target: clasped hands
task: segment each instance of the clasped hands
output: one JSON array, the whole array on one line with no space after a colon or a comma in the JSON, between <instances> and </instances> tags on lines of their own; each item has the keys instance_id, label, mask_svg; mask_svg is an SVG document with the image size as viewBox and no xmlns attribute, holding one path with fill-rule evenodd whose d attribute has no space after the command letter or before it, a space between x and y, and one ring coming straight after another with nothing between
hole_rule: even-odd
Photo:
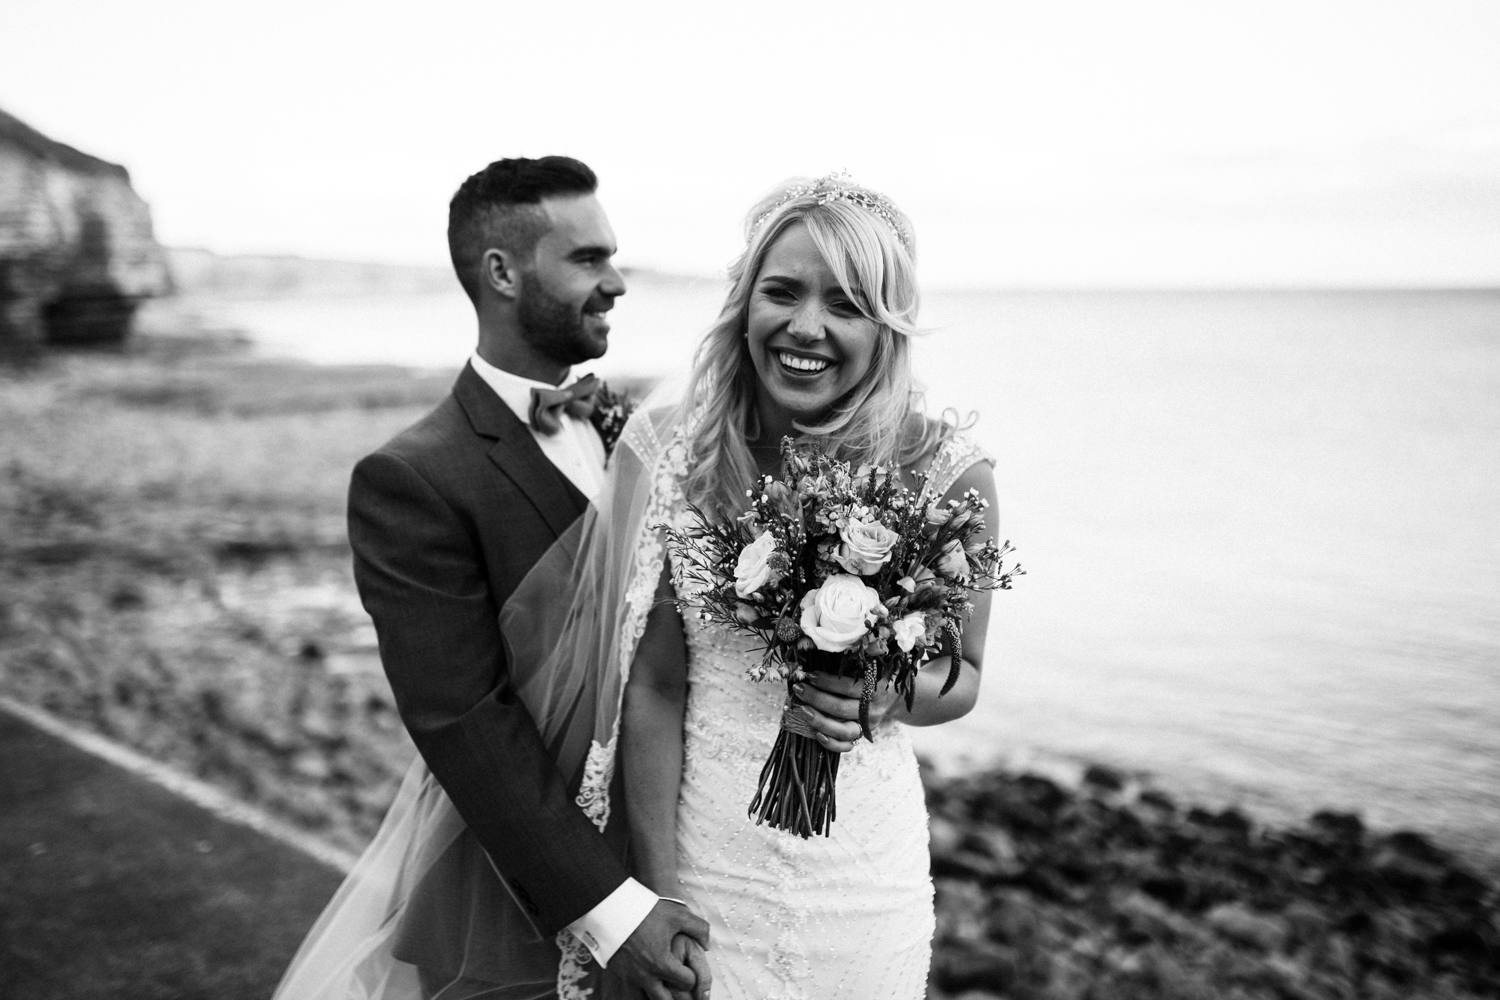
<instances>
[{"instance_id":1,"label":"clasped hands","mask_svg":"<svg viewBox=\"0 0 1500 1000\"><path fill-rule=\"evenodd\" d=\"M709 924L686 906L674 900L663 898L658 901L639 926L622 945L610 961L609 968L652 1000L709 1000L712 977L705 954L709 941Z\"/></svg>"},{"instance_id":2,"label":"clasped hands","mask_svg":"<svg viewBox=\"0 0 1500 1000\"><path fill-rule=\"evenodd\" d=\"M827 749L840 753L849 752L862 735L859 723L859 709L863 683L862 679L844 677L822 672L807 673L798 669L793 675L792 694L797 704L794 709L803 713L809 726L814 730L819 743ZM877 685L869 706L869 723L872 730L896 705L899 695L892 684Z\"/></svg>"}]
</instances>

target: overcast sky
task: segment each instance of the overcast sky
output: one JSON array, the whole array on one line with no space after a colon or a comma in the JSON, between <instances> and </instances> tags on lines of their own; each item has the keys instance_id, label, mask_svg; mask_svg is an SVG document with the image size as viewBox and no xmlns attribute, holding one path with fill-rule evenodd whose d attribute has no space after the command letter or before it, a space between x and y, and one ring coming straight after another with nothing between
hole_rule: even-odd
<instances>
[{"instance_id":1,"label":"overcast sky","mask_svg":"<svg viewBox=\"0 0 1500 1000\"><path fill-rule=\"evenodd\" d=\"M890 194L915 220L923 275L929 286L1500 284L1500 4L1492 2L1377 2L817 3L425 2L409 6L257 0L253 3L4 0L0 21L0 106L54 137L129 167L164 242L234 251L443 263L446 200L465 175L500 156L568 152L594 165L625 263L714 274L735 253L746 208L781 177L843 169Z\"/></svg>"}]
</instances>

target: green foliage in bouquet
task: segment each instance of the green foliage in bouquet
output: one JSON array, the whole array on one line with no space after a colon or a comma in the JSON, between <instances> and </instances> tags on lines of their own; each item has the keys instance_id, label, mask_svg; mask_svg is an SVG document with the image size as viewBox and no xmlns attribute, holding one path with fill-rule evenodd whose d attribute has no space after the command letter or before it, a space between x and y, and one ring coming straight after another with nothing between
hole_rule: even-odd
<instances>
[{"instance_id":1,"label":"green foliage in bouquet","mask_svg":"<svg viewBox=\"0 0 1500 1000\"><path fill-rule=\"evenodd\" d=\"M951 660L942 695L951 689L961 670L963 625L972 610L970 591L1008 589L1023 569L1002 565L1012 546L983 536L986 501L973 490L943 506L920 475L916 491L904 485L898 474L876 466L856 469L815 449L801 448L784 438L782 475L764 477L747 494L750 506L736 521L717 520L691 504L686 529L667 529L668 543L678 560L692 596L684 601L701 619L760 639L765 655L751 673L756 680L778 677L790 684L797 668L861 679L860 725L865 739L871 738L868 711L878 684L892 684L911 710L921 665L945 651ZM834 787L840 754L821 747L796 712L788 711L750 810L758 821L805 836L828 832L835 813Z\"/></svg>"}]
</instances>

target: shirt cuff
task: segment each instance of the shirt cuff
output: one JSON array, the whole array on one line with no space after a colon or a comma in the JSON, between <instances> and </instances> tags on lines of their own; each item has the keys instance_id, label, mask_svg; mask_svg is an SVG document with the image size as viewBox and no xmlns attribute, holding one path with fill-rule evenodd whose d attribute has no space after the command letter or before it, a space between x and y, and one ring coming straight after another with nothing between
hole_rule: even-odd
<instances>
[{"instance_id":1,"label":"shirt cuff","mask_svg":"<svg viewBox=\"0 0 1500 1000\"><path fill-rule=\"evenodd\" d=\"M566 927L589 951L601 967L605 967L618 949L640 925L660 898L632 877L628 879L590 911Z\"/></svg>"}]
</instances>

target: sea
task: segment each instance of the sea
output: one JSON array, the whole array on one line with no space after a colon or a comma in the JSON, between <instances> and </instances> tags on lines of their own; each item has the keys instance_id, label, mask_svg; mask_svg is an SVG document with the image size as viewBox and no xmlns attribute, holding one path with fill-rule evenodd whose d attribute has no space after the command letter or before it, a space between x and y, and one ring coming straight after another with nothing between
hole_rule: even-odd
<instances>
[{"instance_id":1,"label":"sea","mask_svg":"<svg viewBox=\"0 0 1500 1000\"><path fill-rule=\"evenodd\" d=\"M1500 291L978 291L929 293L913 358L931 411L954 410L994 457L999 490L997 534L1012 541L1026 572L1012 591L996 595L979 706L964 720L917 733L920 748L947 767L1002 763L1066 775L1089 762L1106 763L1191 801L1241 808L1270 821L1293 821L1324 807L1358 813L1373 827L1415 827L1490 863L1500 863ZM447 294L249 300L215 305L214 321L246 331L260 352L323 364L384 363L457 370L474 342L474 314L458 292ZM722 301L718 281L651 278L637 281L615 307L610 353L593 369L605 377L679 374Z\"/></svg>"}]
</instances>

